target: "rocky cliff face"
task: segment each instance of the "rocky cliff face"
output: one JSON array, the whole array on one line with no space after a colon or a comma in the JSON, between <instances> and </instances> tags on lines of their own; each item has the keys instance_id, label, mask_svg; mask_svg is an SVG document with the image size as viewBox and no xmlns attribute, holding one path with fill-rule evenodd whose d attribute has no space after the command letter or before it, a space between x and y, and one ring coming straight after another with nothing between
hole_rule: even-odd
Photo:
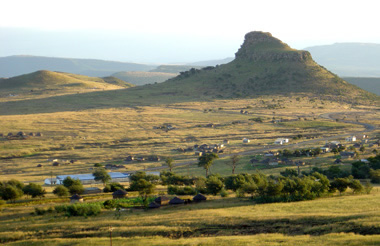
<instances>
[{"instance_id":1,"label":"rocky cliff face","mask_svg":"<svg viewBox=\"0 0 380 246\"><path fill-rule=\"evenodd\" d=\"M237 59L243 59L256 62L259 61L272 61L276 62L279 61L284 62L288 61L299 62L303 62L312 59L310 53L306 51L300 51L291 49L289 46L278 39L273 37L270 33L266 32L261 32L255 31L249 33L245 35L245 39L243 44L235 55Z\"/></svg>"}]
</instances>

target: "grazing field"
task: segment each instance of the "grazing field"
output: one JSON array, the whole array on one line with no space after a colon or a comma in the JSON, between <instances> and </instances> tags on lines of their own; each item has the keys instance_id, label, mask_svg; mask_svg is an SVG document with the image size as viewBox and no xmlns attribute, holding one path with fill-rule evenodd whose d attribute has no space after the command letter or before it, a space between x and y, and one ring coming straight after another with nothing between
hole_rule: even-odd
<instances>
[{"instance_id":1,"label":"grazing field","mask_svg":"<svg viewBox=\"0 0 380 246\"><path fill-rule=\"evenodd\" d=\"M254 204L249 198L226 198L210 197L212 200L199 204L194 204L163 207L157 210L131 210L121 211L121 217L115 217L115 211L104 211L96 217L66 217L59 214L31 215L31 206L4 207L1 216L0 237L3 242L7 242L11 245L82 245L86 244L101 245L109 242L109 226L113 228L112 236L114 245L247 245L255 243L262 245L292 245L296 244L319 245L376 245L380 243L380 212L378 206L380 202L380 195L379 188L375 188L370 195L349 195L328 197L311 201L284 203L262 204ZM53 204L43 204L46 208Z\"/></svg>"},{"instance_id":2,"label":"grazing field","mask_svg":"<svg viewBox=\"0 0 380 246\"><path fill-rule=\"evenodd\" d=\"M335 140L343 142L346 135L367 133L370 137L365 150L359 154L362 159L371 156L378 147L372 145L379 136L380 115L375 106L357 106L302 96L292 97L271 96L249 99L170 103L161 102L143 106L131 105L84 109L82 104L75 110L63 110L59 107L47 113L37 107L31 113L19 103L22 111L6 113L6 109L1 110L0 127L0 181L16 179L26 183L43 184L44 179L58 175L92 173L95 164L103 166L110 164L119 166L114 172L134 172L138 170L168 170L164 160L168 157L174 158L174 173L192 176L204 176L205 169L197 165L198 161L194 150L186 151L189 147L205 144L209 145L220 144L228 140L211 169L211 174L231 175L231 155L240 154L236 173L254 173L259 171L267 175L277 175L286 168L297 169L297 165L286 165L270 166L261 162L266 152L279 150L322 147L326 142ZM229 189L229 197L209 196L205 203L163 207L157 210L130 208L119 211L102 209L98 216L70 217L54 211L54 206L70 202L67 198L54 198L52 186L42 185L47 192L46 198L24 198L14 203L0 204L0 242L9 245L104 245L109 243L109 227L112 226L113 245L295 245L375 245L380 243L379 209L380 197L379 187L375 187L371 194L354 194L350 191L340 197L337 193L311 201L264 204L256 204L248 197L238 197ZM310 171L313 167L323 168L331 166L337 157L336 153L325 153L317 157L305 156L292 158L305 163L299 171ZM110 194L102 193L94 195L85 195L85 204L101 202L112 198ZM351 170L351 163L358 159L344 159L340 167L344 170ZM156 186L154 196L167 193L167 186ZM283 145L274 145L276 138L288 138L290 143ZM126 161L127 156L146 157L140 161ZM159 161L146 160L150 156L159 156ZM16 134L21 131L27 135L20 139ZM136 197L138 192L130 192L129 197ZM243 143L243 138L250 138L250 143ZM84 186L102 188L101 184ZM38 216L35 211L48 211ZM59 166L53 166L53 162L58 162ZM372 128L360 123L370 124ZM8 133L15 135L8 137Z\"/></svg>"},{"instance_id":3,"label":"grazing field","mask_svg":"<svg viewBox=\"0 0 380 246\"><path fill-rule=\"evenodd\" d=\"M310 147L321 147L324 143L323 137L364 130L364 126L332 121L328 119L318 118L321 114L338 111L345 107L347 114L366 111L351 108L347 105L329 102L311 102L307 99L285 99L280 97L243 100L229 100L169 105L85 110L85 111L19 115L3 115L0 119L0 133L5 134L0 139L0 155L1 161L0 178L15 178L25 181L41 181L53 174L88 173L95 163L108 164L122 164L126 167L119 171L132 171L162 166L164 158L171 157L178 163L187 160L197 161L193 151L185 152L176 149L190 147L196 144L221 144L225 138L229 140L221 159L216 162L216 167L223 162L223 155L264 148L268 150L279 148L272 144L276 138L283 137L292 138L297 135L312 136L318 142L309 144ZM160 162L124 162L127 155L142 156L158 155L162 158ZM21 130L27 134L41 132L43 137L32 136L25 139L7 139L6 134L11 133L15 134ZM77 160L74 164L52 167L51 159L68 160ZM359 120L366 120L370 123L378 123L378 114L363 114ZM247 157L241 171L252 170ZM282 108L267 109L274 99ZM173 130L155 129L166 124L172 125ZM286 119L295 121L272 123L273 119ZM251 138L250 144L243 144L242 138ZM304 139L290 140L294 143L305 141ZM317 105L328 105L328 110ZM260 117L262 123L252 120ZM249 114L240 114L241 110L247 111ZM193 174L198 173L203 169L199 168ZM214 123L213 127L206 126ZM38 163L43 167L37 168Z\"/></svg>"}]
</instances>

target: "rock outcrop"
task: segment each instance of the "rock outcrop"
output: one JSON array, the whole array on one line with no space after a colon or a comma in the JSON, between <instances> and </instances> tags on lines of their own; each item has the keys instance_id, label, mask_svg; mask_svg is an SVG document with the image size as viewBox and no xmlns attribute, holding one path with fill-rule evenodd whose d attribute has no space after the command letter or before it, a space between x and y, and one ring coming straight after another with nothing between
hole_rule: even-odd
<instances>
[{"instance_id":1,"label":"rock outcrop","mask_svg":"<svg viewBox=\"0 0 380 246\"><path fill-rule=\"evenodd\" d=\"M302 51L291 49L289 46L278 39L273 37L269 32L263 32L255 31L249 33L245 35L245 39L243 44L235 55L237 59L247 59L250 61L258 62L259 61L278 61L282 62L291 61L297 61L301 62L306 61L312 59L310 53L306 51Z\"/></svg>"}]
</instances>

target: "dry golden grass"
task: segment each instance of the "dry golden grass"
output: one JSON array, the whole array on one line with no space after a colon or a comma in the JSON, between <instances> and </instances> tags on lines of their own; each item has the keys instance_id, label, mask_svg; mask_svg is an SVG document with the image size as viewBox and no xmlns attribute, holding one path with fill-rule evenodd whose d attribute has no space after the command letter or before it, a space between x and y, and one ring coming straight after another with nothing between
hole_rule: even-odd
<instances>
[{"instance_id":1,"label":"dry golden grass","mask_svg":"<svg viewBox=\"0 0 380 246\"><path fill-rule=\"evenodd\" d=\"M186 160L196 160L192 152L184 153L172 150L181 147L187 147L197 144L213 144L220 143L225 139L229 139L230 143L226 149L226 153L235 153L260 148L267 145L271 145L277 137L290 137L298 134L326 136L361 130L362 126L321 119L313 120L322 113L346 111L348 116L355 112L362 112L361 119L373 124L379 117L379 113L373 112L368 116L363 113L369 110L352 109L347 105L318 100L311 102L306 98L302 98L298 101L294 98L272 97L274 98L263 97L257 99L235 100L224 100L208 102L196 102L144 107L99 109L71 112L1 116L0 121L0 133L6 134L10 132L15 133L19 131L30 132L42 132L44 137L31 137L25 140L8 140L0 137L0 157L7 158L1 160L0 173L0 179L15 178L24 181L41 181L53 174L88 173L95 163L109 163L122 164L127 155L158 155L162 157L171 156L178 162ZM126 163L126 168L120 171L130 171L159 166L164 163L160 162L140 162ZM49 159L78 160L76 163L53 168ZM300 121L277 124L269 123L273 116L277 119L303 119ZM169 131L153 128L166 123L172 124L176 129ZM274 109L268 109L268 104L279 104L282 108ZM265 123L257 123L248 119L261 117ZM243 144L241 139L247 137L251 139L250 144ZM210 123L216 124L216 128L208 128L203 126ZM240 114L241 109L249 111L248 115ZM189 142L185 141L189 136L197 140ZM39 164L43 164L43 168L35 168ZM199 169L196 173L204 171Z\"/></svg>"}]
</instances>

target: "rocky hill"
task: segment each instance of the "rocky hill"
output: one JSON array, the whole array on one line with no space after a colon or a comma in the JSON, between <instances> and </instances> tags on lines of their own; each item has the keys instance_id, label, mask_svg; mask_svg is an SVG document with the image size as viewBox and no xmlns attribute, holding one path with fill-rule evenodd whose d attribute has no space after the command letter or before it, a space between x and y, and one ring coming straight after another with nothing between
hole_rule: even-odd
<instances>
[{"instance_id":1,"label":"rocky hill","mask_svg":"<svg viewBox=\"0 0 380 246\"><path fill-rule=\"evenodd\" d=\"M219 98L252 97L252 96L277 94L286 95L297 93L302 93L313 96L346 100L376 98L376 96L355 86L348 83L315 62L308 51L294 50L280 40L265 32L251 32L246 34L244 42L238 51L235 55L235 59L230 63L214 67L206 67L199 70L195 69L186 72L182 72L180 75L156 86L156 92L160 91L165 94L180 94L200 98L204 97Z\"/></svg>"}]
</instances>

